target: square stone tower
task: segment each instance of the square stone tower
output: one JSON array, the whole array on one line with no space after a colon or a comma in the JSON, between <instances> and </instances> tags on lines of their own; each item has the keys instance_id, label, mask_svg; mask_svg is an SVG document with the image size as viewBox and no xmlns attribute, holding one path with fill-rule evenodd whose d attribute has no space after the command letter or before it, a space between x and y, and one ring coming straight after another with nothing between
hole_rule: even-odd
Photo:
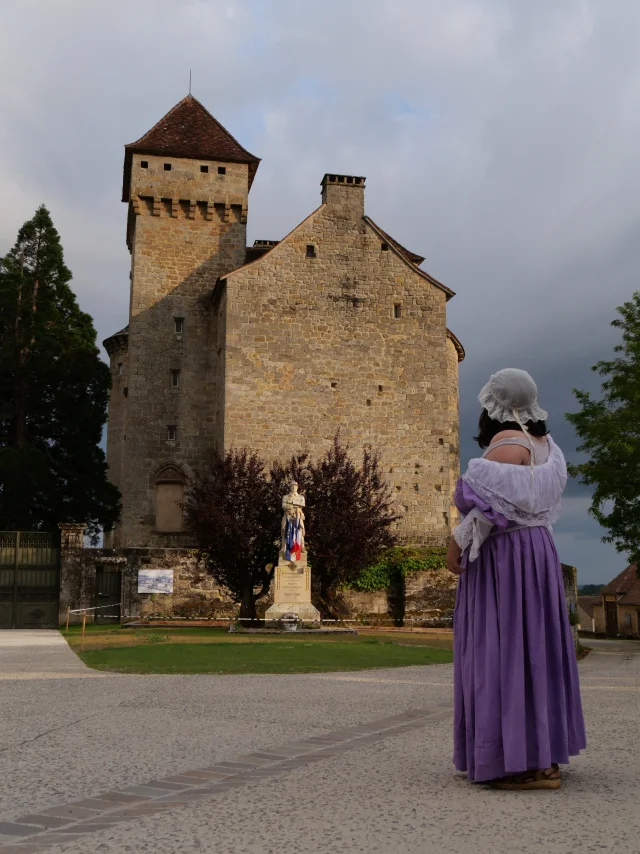
<instances>
[{"instance_id":1,"label":"square stone tower","mask_svg":"<svg viewBox=\"0 0 640 854\"><path fill-rule=\"evenodd\" d=\"M122 521L106 540L112 546L183 546L181 502L184 485L210 451L222 445L223 399L218 356L225 339L219 316L210 312L208 296L221 274L242 264L245 258L248 193L260 161L238 143L196 99L188 95L139 140L125 147L123 201L128 205L127 244L131 254L129 326L105 342L111 361L114 381L110 404L107 454L111 479L123 493Z\"/></svg>"}]
</instances>

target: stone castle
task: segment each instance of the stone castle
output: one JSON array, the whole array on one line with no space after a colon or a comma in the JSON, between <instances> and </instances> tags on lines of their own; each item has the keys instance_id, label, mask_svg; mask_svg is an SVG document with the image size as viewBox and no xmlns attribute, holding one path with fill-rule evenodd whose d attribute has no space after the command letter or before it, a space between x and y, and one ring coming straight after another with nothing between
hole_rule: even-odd
<instances>
[{"instance_id":1,"label":"stone castle","mask_svg":"<svg viewBox=\"0 0 640 854\"><path fill-rule=\"evenodd\" d=\"M246 446L270 461L307 448L314 457L326 451L338 429L357 457L366 443L378 450L401 516L397 528L404 543L444 545L453 521L451 498L459 467L458 406L458 362L465 356L461 345L446 325L446 304L454 293L419 267L424 259L403 247L364 213L365 178L327 173L322 179L322 204L280 241L260 240L246 246L248 195L260 161L236 141L194 97L187 96L139 140L125 147L123 200L127 205L127 244L131 254L129 326L104 341L113 373L107 444L109 476L122 492L123 511L119 525L105 537L107 547L189 547L190 539L183 531L182 502L185 488L212 451Z\"/></svg>"}]
</instances>

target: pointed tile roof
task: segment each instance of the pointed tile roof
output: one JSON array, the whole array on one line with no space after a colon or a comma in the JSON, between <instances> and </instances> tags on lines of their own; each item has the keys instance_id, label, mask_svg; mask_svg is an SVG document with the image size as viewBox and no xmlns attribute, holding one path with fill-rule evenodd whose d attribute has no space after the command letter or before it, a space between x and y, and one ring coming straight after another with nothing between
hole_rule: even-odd
<instances>
[{"instance_id":1,"label":"pointed tile roof","mask_svg":"<svg viewBox=\"0 0 640 854\"><path fill-rule=\"evenodd\" d=\"M125 155L123 189L123 201L129 200L132 157L134 153L169 156L196 159L210 159L231 162L247 163L249 167L249 188L253 182L260 160L245 149L206 109L193 95L188 95L172 108L160 121L138 140L125 146Z\"/></svg>"},{"instance_id":2,"label":"pointed tile roof","mask_svg":"<svg viewBox=\"0 0 640 854\"><path fill-rule=\"evenodd\" d=\"M637 573L637 568L635 564L631 564L607 585L601 591L603 595L614 595L622 597L618 600L618 604L640 604L640 579Z\"/></svg>"}]
</instances>

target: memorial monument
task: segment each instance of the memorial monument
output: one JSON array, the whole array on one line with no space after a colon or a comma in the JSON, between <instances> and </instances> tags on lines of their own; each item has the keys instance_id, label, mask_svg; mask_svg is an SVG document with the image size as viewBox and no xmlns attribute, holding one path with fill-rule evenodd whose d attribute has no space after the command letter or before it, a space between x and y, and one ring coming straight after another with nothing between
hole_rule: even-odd
<instances>
[{"instance_id":1,"label":"memorial monument","mask_svg":"<svg viewBox=\"0 0 640 854\"><path fill-rule=\"evenodd\" d=\"M290 492L281 499L283 510L279 556L272 583L274 603L265 613L265 620L279 620L286 614L296 614L302 622L320 622L320 612L311 604L311 569L308 565L305 543L305 498L298 490L298 485L294 480L290 485Z\"/></svg>"}]
</instances>

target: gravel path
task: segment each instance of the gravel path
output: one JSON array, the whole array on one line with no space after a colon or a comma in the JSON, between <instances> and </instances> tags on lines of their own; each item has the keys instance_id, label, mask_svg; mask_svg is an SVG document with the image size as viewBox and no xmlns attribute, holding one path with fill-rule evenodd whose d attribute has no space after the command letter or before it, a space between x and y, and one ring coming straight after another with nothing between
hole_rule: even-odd
<instances>
[{"instance_id":1,"label":"gravel path","mask_svg":"<svg viewBox=\"0 0 640 854\"><path fill-rule=\"evenodd\" d=\"M208 852L277 854L283 850L319 854L336 851L464 854L551 851L558 854L580 851L637 854L640 835L636 759L640 752L640 643L588 641L595 650L580 666L590 749L570 766L560 792L504 793L469 784L451 765L452 667L443 665L336 674L227 676L153 676L109 675L86 669L58 633L2 632L0 640L0 854L115 852Z\"/></svg>"}]
</instances>

